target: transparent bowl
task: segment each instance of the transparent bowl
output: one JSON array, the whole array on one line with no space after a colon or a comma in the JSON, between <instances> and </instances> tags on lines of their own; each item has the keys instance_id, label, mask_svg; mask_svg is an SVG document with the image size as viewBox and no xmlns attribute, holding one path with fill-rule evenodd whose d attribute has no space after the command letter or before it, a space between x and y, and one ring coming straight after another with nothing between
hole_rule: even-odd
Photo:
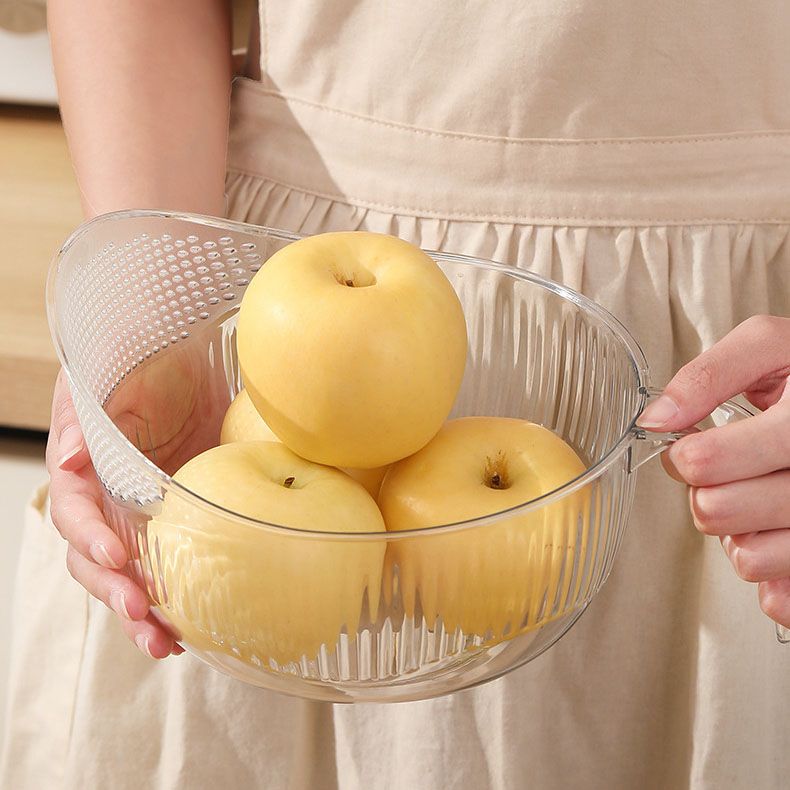
<instances>
[{"instance_id":1,"label":"transparent bowl","mask_svg":"<svg viewBox=\"0 0 790 790\"><path fill-rule=\"evenodd\" d=\"M295 530L246 518L200 498L170 477L189 458L218 443L222 415L241 384L234 339L238 304L251 277L272 254L298 237L285 232L199 216L137 211L106 215L82 226L66 243L53 263L48 282L49 319L95 468L104 488L104 514L133 557L127 571L150 595L156 614L186 649L216 669L247 682L297 696L335 702L416 700L486 682L530 661L556 642L577 620L608 577L631 510L637 466L678 436L646 435L634 423L651 394L645 357L625 328L604 309L574 291L521 270L459 255L430 252L458 293L468 321L469 351L465 376L452 415L493 415L525 418L550 428L574 447L588 466L583 475L541 498L484 518L411 532L365 534ZM718 424L749 415L734 404L724 404L711 418Z\"/></svg>"}]
</instances>

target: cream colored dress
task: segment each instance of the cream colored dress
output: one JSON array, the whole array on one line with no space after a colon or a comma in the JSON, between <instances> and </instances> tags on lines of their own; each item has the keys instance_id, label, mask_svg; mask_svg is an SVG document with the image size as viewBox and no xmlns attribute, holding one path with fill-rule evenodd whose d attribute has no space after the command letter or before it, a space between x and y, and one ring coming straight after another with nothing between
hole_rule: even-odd
<instances>
[{"instance_id":1,"label":"cream colored dress","mask_svg":"<svg viewBox=\"0 0 790 790\"><path fill-rule=\"evenodd\" d=\"M451 3L446 0L264 0L261 5L261 82L242 81L235 87L227 190L231 217L306 232L359 228L395 234L428 248L458 251L524 267L583 291L615 313L642 343L658 384L752 313L790 314L790 3L762 1L549 0ZM790 648L776 644L771 623L758 610L755 588L736 579L716 540L705 540L691 527L683 488L668 480L655 461L641 473L632 519L611 578L575 628L544 656L494 683L433 701L395 705L332 706L291 699L229 680L186 655L157 663L147 660L123 637L114 617L66 576L63 544L41 517L41 498L30 507L17 589L11 698L2 787L11 790L70 788L341 788L345 790L448 788L628 789L633 788L785 788L790 780Z\"/></svg>"}]
</instances>

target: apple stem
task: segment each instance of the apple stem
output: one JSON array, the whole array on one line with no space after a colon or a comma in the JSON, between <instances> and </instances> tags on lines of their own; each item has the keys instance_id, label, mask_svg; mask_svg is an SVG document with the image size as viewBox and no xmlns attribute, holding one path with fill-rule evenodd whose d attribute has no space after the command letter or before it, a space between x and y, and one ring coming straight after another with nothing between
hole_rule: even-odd
<instances>
[{"instance_id":1,"label":"apple stem","mask_svg":"<svg viewBox=\"0 0 790 790\"><path fill-rule=\"evenodd\" d=\"M285 479L283 485L287 488L291 488L296 479L292 476Z\"/></svg>"},{"instance_id":2,"label":"apple stem","mask_svg":"<svg viewBox=\"0 0 790 790\"><path fill-rule=\"evenodd\" d=\"M362 288L376 284L376 279L371 272L364 269L349 272L348 270L344 271L335 269L332 274L337 283L345 287L354 288Z\"/></svg>"},{"instance_id":3,"label":"apple stem","mask_svg":"<svg viewBox=\"0 0 790 790\"><path fill-rule=\"evenodd\" d=\"M483 482L487 487L498 490L503 490L509 488L510 484L506 461L504 453L500 452L493 460L490 456L486 460L486 465L483 478Z\"/></svg>"}]
</instances>

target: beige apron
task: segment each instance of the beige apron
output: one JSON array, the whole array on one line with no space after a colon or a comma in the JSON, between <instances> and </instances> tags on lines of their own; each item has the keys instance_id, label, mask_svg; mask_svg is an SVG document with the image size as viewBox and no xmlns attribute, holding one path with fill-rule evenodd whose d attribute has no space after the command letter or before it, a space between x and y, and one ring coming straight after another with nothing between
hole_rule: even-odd
<instances>
[{"instance_id":1,"label":"beige apron","mask_svg":"<svg viewBox=\"0 0 790 790\"><path fill-rule=\"evenodd\" d=\"M658 383L749 315L762 312L790 315L790 4L774 2L655 2L572 0L449 3L444 0L276 0L261 2L261 82L243 81L234 93L228 191L231 217L306 232L361 228L398 235L420 245L503 260L580 289L615 313L641 341ZM217 788L570 788L784 788L790 780L790 649L775 644L771 623L759 612L754 586L738 581L715 540L704 540L690 525L683 488L668 480L655 462L640 477L633 517L609 582L574 629L543 657L485 687L422 703L345 707L293 700L228 680L186 655L154 664L127 642L111 614L65 575L63 543L44 522L39 501L30 507L17 589L14 660L2 788Z\"/></svg>"}]
</instances>

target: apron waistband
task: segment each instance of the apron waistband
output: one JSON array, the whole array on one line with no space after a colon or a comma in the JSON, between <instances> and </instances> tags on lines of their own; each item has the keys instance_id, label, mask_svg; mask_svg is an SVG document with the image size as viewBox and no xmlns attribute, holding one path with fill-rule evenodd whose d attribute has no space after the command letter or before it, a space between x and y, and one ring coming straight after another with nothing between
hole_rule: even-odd
<instances>
[{"instance_id":1,"label":"apron waistband","mask_svg":"<svg viewBox=\"0 0 790 790\"><path fill-rule=\"evenodd\" d=\"M466 221L589 226L736 223L786 223L790 221L790 130L661 138L565 139L515 139L430 130L358 115L282 95L253 80L241 78L234 82L228 167L302 192L389 213Z\"/></svg>"}]
</instances>

